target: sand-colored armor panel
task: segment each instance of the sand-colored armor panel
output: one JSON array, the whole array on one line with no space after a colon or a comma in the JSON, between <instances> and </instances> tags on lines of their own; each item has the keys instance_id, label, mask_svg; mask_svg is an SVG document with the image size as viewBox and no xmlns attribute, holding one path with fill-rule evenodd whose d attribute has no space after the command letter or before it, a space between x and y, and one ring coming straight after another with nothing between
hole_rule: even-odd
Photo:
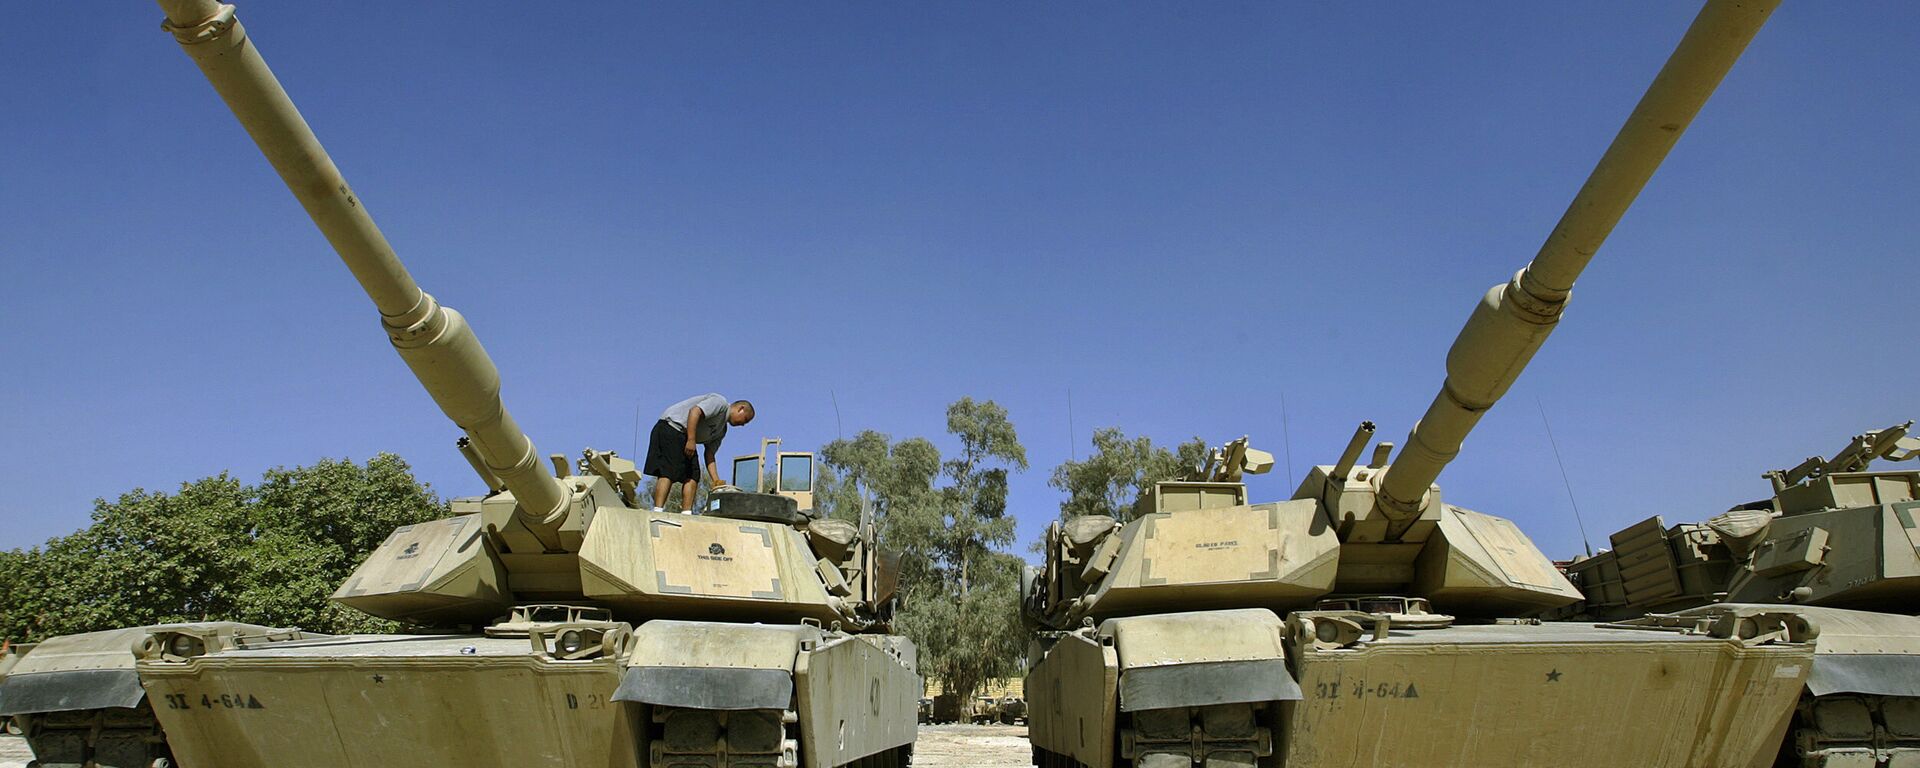
<instances>
[{"instance_id":1,"label":"sand-colored armor panel","mask_svg":"<svg viewBox=\"0 0 1920 768\"><path fill-rule=\"evenodd\" d=\"M1032 660L1023 686L1029 700L1029 736L1036 748L1066 757L1085 767L1114 765L1115 730L1117 721L1119 661L1110 636L1102 638L1090 629L1043 640L1045 651Z\"/></svg>"},{"instance_id":2,"label":"sand-colored armor panel","mask_svg":"<svg viewBox=\"0 0 1920 768\"><path fill-rule=\"evenodd\" d=\"M531 653L526 639L460 638L346 637L227 653L186 663L143 663L141 671L172 750L182 764L267 768L409 765L638 765L634 731L611 696L622 673L617 659L562 663Z\"/></svg>"},{"instance_id":3,"label":"sand-colored armor panel","mask_svg":"<svg viewBox=\"0 0 1920 768\"><path fill-rule=\"evenodd\" d=\"M843 636L818 642L798 659L795 676L799 710L808 721L823 723L875 722L875 727L837 731L832 738L817 738L804 742L804 765L824 767L848 764L857 758L912 743L916 735L913 724L889 714L915 711L921 691L920 680L912 674L911 661L900 657L898 649L862 637Z\"/></svg>"},{"instance_id":4,"label":"sand-colored armor panel","mask_svg":"<svg viewBox=\"0 0 1920 768\"><path fill-rule=\"evenodd\" d=\"M1110 563L1100 561L1101 549L1094 548L1091 561L1080 572L1098 566L1106 575L1090 595L1094 616L1112 616L1159 610L1168 603L1199 607L1245 604L1248 600L1305 603L1330 591L1335 568L1338 542L1329 528L1315 523L1316 510L1311 502L1280 503L1153 513L1099 539L1103 545L1110 542L1115 554Z\"/></svg>"},{"instance_id":5,"label":"sand-colored armor panel","mask_svg":"<svg viewBox=\"0 0 1920 768\"><path fill-rule=\"evenodd\" d=\"M483 520L474 514L400 527L393 532L334 594L332 600L376 616L426 622L479 623L504 614L511 602L506 590L507 576L499 558L485 542Z\"/></svg>"},{"instance_id":6,"label":"sand-colored armor panel","mask_svg":"<svg viewBox=\"0 0 1920 768\"><path fill-rule=\"evenodd\" d=\"M1812 662L1811 645L1747 646L1737 640L1586 626L1546 624L1534 626L1490 626L1402 632L1329 650L1300 642L1297 664L1304 699L1287 707L1284 765L1337 766L1414 765L1714 766L1770 765ZM1312 612L1296 615L1296 624L1315 621Z\"/></svg>"}]
</instances>

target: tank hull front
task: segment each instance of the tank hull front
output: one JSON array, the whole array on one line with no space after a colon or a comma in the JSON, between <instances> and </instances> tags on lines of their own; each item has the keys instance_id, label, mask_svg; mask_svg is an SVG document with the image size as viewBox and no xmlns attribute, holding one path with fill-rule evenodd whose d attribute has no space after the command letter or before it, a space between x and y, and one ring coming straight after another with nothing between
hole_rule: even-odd
<instances>
[{"instance_id":1,"label":"tank hull front","mask_svg":"<svg viewBox=\"0 0 1920 768\"><path fill-rule=\"evenodd\" d=\"M1113 622L1056 639L1027 677L1031 735L1040 768L1140 766L1451 766L1506 765L1766 766L1778 755L1814 659L1810 643L1753 644L1677 632L1573 624L1469 626L1316 642L1305 612L1284 622L1267 610L1177 614L1185 621L1209 614L1233 614L1245 637L1285 630L1281 652L1264 657L1242 651L1229 658L1195 660L1194 647L1129 647L1126 628ZM1280 682L1261 666L1282 662L1289 678ZM1188 644L1192 639L1169 634L1134 638ZM1210 638L1234 634L1214 627Z\"/></svg>"},{"instance_id":2,"label":"tank hull front","mask_svg":"<svg viewBox=\"0 0 1920 768\"><path fill-rule=\"evenodd\" d=\"M922 691L911 644L895 637L846 635L809 626L656 621L633 628L614 624L599 643L561 653L556 641L566 626L516 637L373 635L351 636L229 635L202 653L174 656L135 635L159 629L121 631L56 673L74 707L22 713L43 764L145 765L166 756L179 765L230 768L567 765L833 768L864 759L877 768L904 763L917 731L913 704ZM112 683L137 674L133 688L87 689L93 679Z\"/></svg>"},{"instance_id":3,"label":"tank hull front","mask_svg":"<svg viewBox=\"0 0 1920 768\"><path fill-rule=\"evenodd\" d=\"M638 766L639 747L627 708L611 700L623 673L617 657L574 663L535 656L525 638L443 637L348 637L219 654L184 662L141 663L140 674L173 754L180 764L244 768L401 765L559 765Z\"/></svg>"}]
</instances>

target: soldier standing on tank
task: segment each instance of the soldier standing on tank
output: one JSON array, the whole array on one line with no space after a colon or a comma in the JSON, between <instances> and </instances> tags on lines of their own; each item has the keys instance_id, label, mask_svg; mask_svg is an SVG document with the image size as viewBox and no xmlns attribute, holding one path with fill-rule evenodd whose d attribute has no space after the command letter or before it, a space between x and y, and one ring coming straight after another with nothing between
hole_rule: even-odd
<instances>
[{"instance_id":1,"label":"soldier standing on tank","mask_svg":"<svg viewBox=\"0 0 1920 768\"><path fill-rule=\"evenodd\" d=\"M701 473L696 457L697 446L706 446L706 473L720 483L716 457L729 426L741 426L750 422L755 414L754 406L747 400L730 402L719 393L706 393L677 402L664 411L651 433L643 472L656 478L653 493L653 512L662 512L671 484L683 483L681 512L691 514Z\"/></svg>"}]
</instances>

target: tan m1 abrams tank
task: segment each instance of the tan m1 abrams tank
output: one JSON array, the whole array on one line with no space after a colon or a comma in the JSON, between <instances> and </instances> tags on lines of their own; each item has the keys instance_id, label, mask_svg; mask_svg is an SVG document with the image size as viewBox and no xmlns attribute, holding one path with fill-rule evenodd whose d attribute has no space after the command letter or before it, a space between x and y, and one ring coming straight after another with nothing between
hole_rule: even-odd
<instances>
[{"instance_id":1,"label":"tan m1 abrams tank","mask_svg":"<svg viewBox=\"0 0 1920 768\"><path fill-rule=\"evenodd\" d=\"M1920 457L1920 440L1909 436L1910 422L1856 435L1832 458L1812 457L1791 469L1765 472L1774 492L1770 498L1740 505L1703 523L1668 525L1658 515L1611 535L1612 550L1574 561L1565 570L1585 599L1552 613L1558 618L1604 619L1685 610L1716 604L1789 606L1821 627L1814 665L1789 738L1798 765L1898 766L1920 761L1920 617L1920 514L1920 469L1867 470L1874 460L1900 462Z\"/></svg>"},{"instance_id":2,"label":"tan m1 abrams tank","mask_svg":"<svg viewBox=\"0 0 1920 768\"><path fill-rule=\"evenodd\" d=\"M916 731L913 705L922 688L911 643L885 633L893 596L869 526L817 519L797 502L812 492L810 457L793 453L793 489L785 494L721 493L708 515L653 514L635 497L640 475L629 460L589 449L576 464L539 454L502 404L498 372L466 322L417 286L265 64L231 7L209 0L162 0L166 27L205 74L372 299L394 347L443 411L466 433L460 447L486 485L486 496L455 501L449 518L397 529L339 589L333 599L370 614L439 630L417 635L329 636L228 622L141 627L49 639L0 682L0 711L20 718L41 767L219 766L223 767L549 765L798 768L903 765Z\"/></svg>"},{"instance_id":3,"label":"tan m1 abrams tank","mask_svg":"<svg viewBox=\"0 0 1920 768\"><path fill-rule=\"evenodd\" d=\"M1445 503L1434 482L1480 417L1504 394L1559 320L1575 279L1772 10L1773 2L1709 1L1531 264L1483 297L1447 356L1445 384L1397 457L1384 442L1361 464L1374 428L1364 423L1336 463L1315 467L1286 502L1250 504L1243 476L1267 471L1273 459L1239 441L1218 450L1190 476L1152 487L1126 521L1086 516L1052 525L1042 541L1047 562L1026 577L1023 612L1036 631L1025 688L1036 764L1043 768L1306 766L1760 766L1774 763L1812 661L1817 628L1801 616L1767 607L1717 607L1601 625L1511 619L1575 602L1581 595L1511 521Z\"/></svg>"}]
</instances>

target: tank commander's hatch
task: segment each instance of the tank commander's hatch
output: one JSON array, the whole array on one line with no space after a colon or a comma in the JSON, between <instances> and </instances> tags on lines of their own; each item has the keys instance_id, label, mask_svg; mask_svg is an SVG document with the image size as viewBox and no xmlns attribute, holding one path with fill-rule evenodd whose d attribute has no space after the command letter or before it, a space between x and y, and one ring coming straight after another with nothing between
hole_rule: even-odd
<instances>
[{"instance_id":1,"label":"tank commander's hatch","mask_svg":"<svg viewBox=\"0 0 1920 768\"><path fill-rule=\"evenodd\" d=\"M708 515L726 518L793 525L803 525L813 518L812 510L800 510L795 499L782 495L739 491L715 493Z\"/></svg>"}]
</instances>

